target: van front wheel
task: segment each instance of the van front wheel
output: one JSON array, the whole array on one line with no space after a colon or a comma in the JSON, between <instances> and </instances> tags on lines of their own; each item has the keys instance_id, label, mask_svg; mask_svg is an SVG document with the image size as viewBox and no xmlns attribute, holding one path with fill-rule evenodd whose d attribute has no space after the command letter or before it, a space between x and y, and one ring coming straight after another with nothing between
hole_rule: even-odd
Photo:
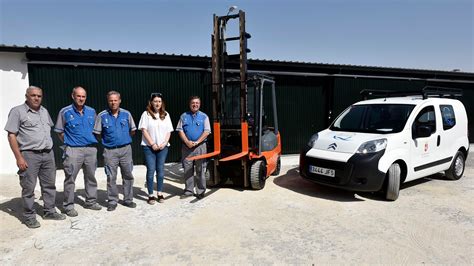
<instances>
[{"instance_id":1,"label":"van front wheel","mask_svg":"<svg viewBox=\"0 0 474 266\"><path fill-rule=\"evenodd\" d=\"M449 169L445 171L446 177L451 180L457 180L461 178L464 172L465 166L465 159L463 153L459 151L458 150L451 165Z\"/></svg>"},{"instance_id":2,"label":"van front wheel","mask_svg":"<svg viewBox=\"0 0 474 266\"><path fill-rule=\"evenodd\" d=\"M390 167L387 174L387 183L386 192L385 196L387 200L394 201L398 198L399 194L400 184L400 179L401 171L400 167L398 163L393 163Z\"/></svg>"}]
</instances>

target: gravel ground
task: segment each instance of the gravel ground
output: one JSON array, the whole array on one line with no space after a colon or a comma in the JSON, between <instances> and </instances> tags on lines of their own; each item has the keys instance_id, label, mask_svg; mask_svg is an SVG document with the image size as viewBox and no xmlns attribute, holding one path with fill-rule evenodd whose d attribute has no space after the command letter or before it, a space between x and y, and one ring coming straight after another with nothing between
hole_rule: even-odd
<instances>
[{"instance_id":1,"label":"gravel ground","mask_svg":"<svg viewBox=\"0 0 474 266\"><path fill-rule=\"evenodd\" d=\"M82 206L84 198L83 180L81 172L77 181L77 209L80 216L60 221L47 221L37 217L42 226L36 230L29 229L21 223L19 214L21 210L20 189L17 176L0 176L0 264L245 264L359 264L363 263L418 264L457 264L472 265L474 261L474 209L472 200L474 196L474 155L471 151L463 179L456 181L448 181L439 174L403 185L399 199L394 202L386 202L376 193L355 193L321 186L299 178L297 169L298 156L283 156L280 176L268 178L265 189L259 191L243 190L235 188L216 188L208 190L206 198L199 200L193 198L179 199L178 195L184 186L180 178L182 173L178 164L167 164L165 187L165 203L151 206L146 203L147 194L144 186L145 166L138 166L134 168L136 210L119 205L115 212L85 210ZM106 190L106 180L103 168L99 168L96 173L99 185L99 203L105 206ZM62 171L57 172L57 204L61 206L64 175ZM36 192L38 213L42 214L39 185Z\"/></svg>"}]
</instances>

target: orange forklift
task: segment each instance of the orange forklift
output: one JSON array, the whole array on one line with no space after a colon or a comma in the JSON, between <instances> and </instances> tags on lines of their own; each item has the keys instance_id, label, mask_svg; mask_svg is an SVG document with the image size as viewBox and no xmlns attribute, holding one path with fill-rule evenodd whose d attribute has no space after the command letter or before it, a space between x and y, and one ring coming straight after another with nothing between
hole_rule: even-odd
<instances>
[{"instance_id":1,"label":"orange forklift","mask_svg":"<svg viewBox=\"0 0 474 266\"><path fill-rule=\"evenodd\" d=\"M281 142L278 128L276 103L275 84L274 80L270 77L259 74L248 74L247 67L247 55L250 51L247 47L247 41L251 36L245 30L245 12L240 10L238 14L219 16L214 15L214 30L212 38L212 97L213 143L209 143L212 152L205 154L188 158L188 160L207 159L206 181L208 186L230 185L259 190L264 187L266 178L272 175L278 175L280 171ZM229 22L238 20L239 30L239 36L233 37L226 37L226 28ZM227 43L232 41L239 41L239 54L227 54Z\"/></svg>"}]
</instances>

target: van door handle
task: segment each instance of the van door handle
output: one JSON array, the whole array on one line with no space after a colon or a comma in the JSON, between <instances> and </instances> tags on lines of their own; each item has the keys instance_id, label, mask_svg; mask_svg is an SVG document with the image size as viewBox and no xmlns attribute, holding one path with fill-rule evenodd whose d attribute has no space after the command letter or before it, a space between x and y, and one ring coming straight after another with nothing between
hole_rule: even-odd
<instances>
[{"instance_id":1,"label":"van door handle","mask_svg":"<svg viewBox=\"0 0 474 266\"><path fill-rule=\"evenodd\" d=\"M440 135L438 135L437 140L437 146L440 146Z\"/></svg>"}]
</instances>

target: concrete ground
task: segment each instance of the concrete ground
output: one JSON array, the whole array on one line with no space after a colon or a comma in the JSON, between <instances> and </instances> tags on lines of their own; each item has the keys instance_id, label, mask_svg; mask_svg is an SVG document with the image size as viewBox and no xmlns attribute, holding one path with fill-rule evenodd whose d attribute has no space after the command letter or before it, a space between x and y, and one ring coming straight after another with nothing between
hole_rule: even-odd
<instances>
[{"instance_id":1,"label":"concrete ground","mask_svg":"<svg viewBox=\"0 0 474 266\"><path fill-rule=\"evenodd\" d=\"M456 181L448 181L439 174L403 185L399 199L394 202L383 201L380 195L369 193L356 193L319 186L300 178L297 170L298 156L283 156L280 176L268 178L264 189L260 191L243 190L235 188L217 188L208 190L206 198L199 200L194 198L180 199L177 195L184 189L178 164L168 164L164 189L166 198L165 203L151 206L146 203L147 194L144 188L145 166L138 166L134 169L136 210L119 205L115 212L85 210L82 206L84 195L82 173L78 176L77 186L78 194L76 207L80 216L62 221L46 221L38 217L42 226L37 229L29 229L20 222L21 201L17 176L0 176L0 264L223 264L342 264L381 263L400 264L439 264L472 265L474 261L474 155L471 151L463 179ZM106 190L106 180L103 168L98 168L97 175L99 186L99 203L105 206ZM57 190L62 192L63 171L57 171ZM37 190L37 208L42 214L39 186ZM59 207L62 200L62 193L58 193L57 202Z\"/></svg>"}]
</instances>

